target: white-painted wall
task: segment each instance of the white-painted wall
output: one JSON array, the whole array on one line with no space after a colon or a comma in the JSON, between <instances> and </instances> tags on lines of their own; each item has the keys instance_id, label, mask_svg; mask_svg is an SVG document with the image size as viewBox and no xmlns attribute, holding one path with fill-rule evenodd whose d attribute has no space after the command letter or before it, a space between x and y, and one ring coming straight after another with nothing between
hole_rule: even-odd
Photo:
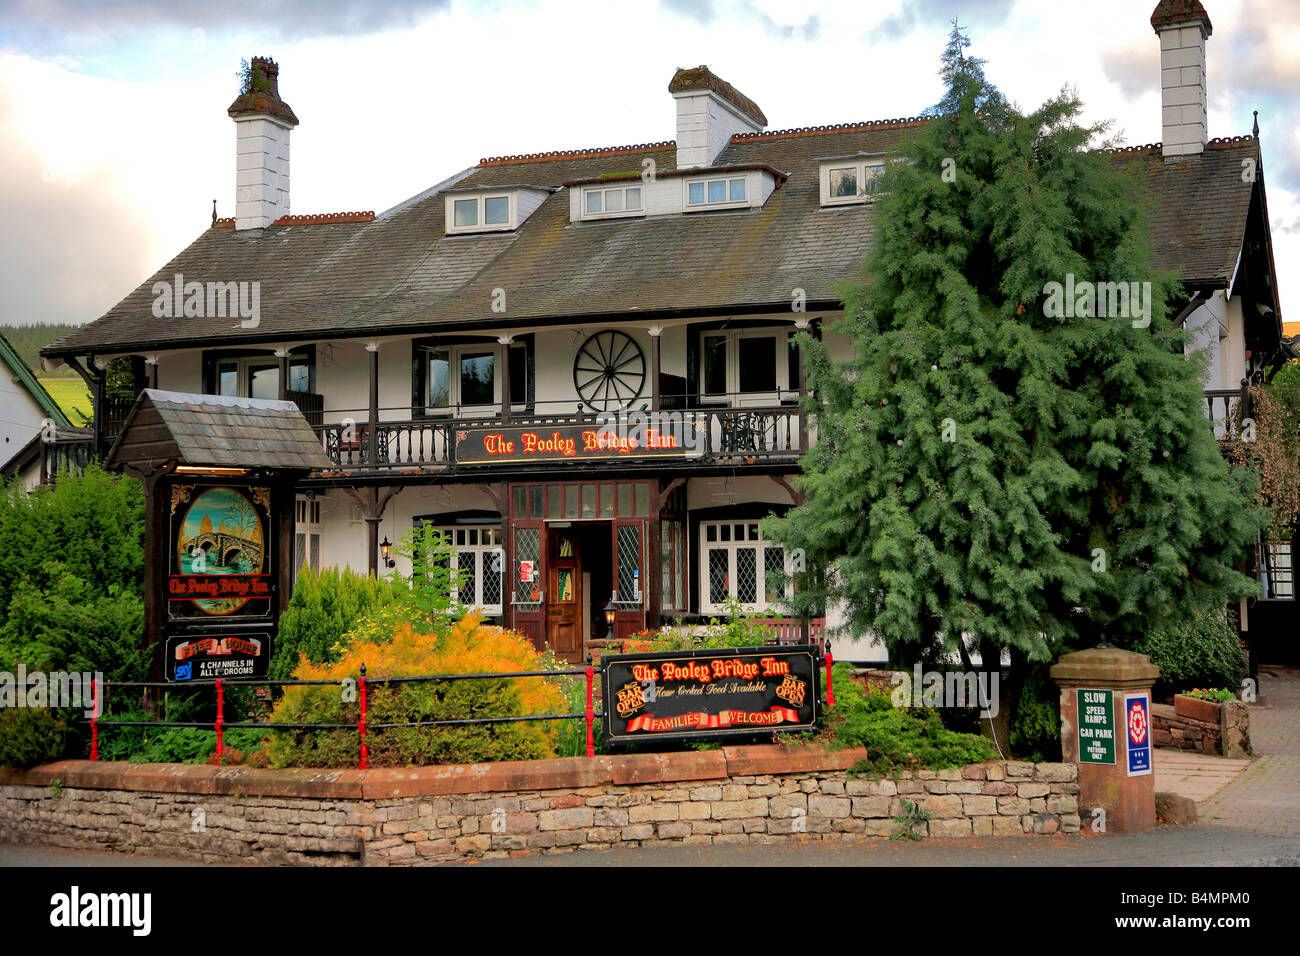
<instances>
[{"instance_id":1,"label":"white-painted wall","mask_svg":"<svg viewBox=\"0 0 1300 956\"><path fill-rule=\"evenodd\" d=\"M40 430L42 421L46 418L44 409L21 384L16 381L7 366L1 366L4 370L0 377L0 465L4 464L25 447Z\"/></svg>"},{"instance_id":2,"label":"white-painted wall","mask_svg":"<svg viewBox=\"0 0 1300 956\"><path fill-rule=\"evenodd\" d=\"M677 108L676 136L678 168L710 166L715 159L728 144L732 135L736 133L760 131L761 127L711 90L704 89L673 93Z\"/></svg>"}]
</instances>

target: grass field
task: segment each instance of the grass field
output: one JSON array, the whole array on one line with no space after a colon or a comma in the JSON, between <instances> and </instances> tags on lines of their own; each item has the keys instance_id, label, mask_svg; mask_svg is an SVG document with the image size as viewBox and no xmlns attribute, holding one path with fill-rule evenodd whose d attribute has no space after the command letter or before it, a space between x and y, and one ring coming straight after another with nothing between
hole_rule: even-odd
<instances>
[{"instance_id":1,"label":"grass field","mask_svg":"<svg viewBox=\"0 0 1300 956\"><path fill-rule=\"evenodd\" d=\"M87 416L91 415L92 405L90 393L84 382L79 378L62 377L60 378L41 378L39 381L68 417L74 426L81 426L82 419L78 412L82 412Z\"/></svg>"}]
</instances>

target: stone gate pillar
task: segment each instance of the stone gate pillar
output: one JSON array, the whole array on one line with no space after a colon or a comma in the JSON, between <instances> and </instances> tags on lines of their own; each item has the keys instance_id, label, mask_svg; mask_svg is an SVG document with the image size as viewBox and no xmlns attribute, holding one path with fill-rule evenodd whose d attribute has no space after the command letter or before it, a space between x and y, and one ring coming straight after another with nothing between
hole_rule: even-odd
<instances>
[{"instance_id":1,"label":"stone gate pillar","mask_svg":"<svg viewBox=\"0 0 1300 956\"><path fill-rule=\"evenodd\" d=\"M1064 761L1078 764L1079 811L1084 829L1096 818L1095 807L1105 811L1106 832L1135 833L1149 831L1156 823L1153 754L1150 727L1150 691L1159 671L1146 655L1110 648L1100 647L1064 655L1049 671L1060 690L1061 738Z\"/></svg>"}]
</instances>

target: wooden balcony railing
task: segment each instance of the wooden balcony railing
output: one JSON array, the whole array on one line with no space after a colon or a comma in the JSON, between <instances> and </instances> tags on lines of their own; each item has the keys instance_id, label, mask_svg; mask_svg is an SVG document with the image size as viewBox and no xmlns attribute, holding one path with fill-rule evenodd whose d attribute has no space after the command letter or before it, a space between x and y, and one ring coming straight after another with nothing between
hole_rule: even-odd
<instances>
[{"instance_id":1,"label":"wooden balcony railing","mask_svg":"<svg viewBox=\"0 0 1300 956\"><path fill-rule=\"evenodd\" d=\"M443 469L484 467L480 464L458 466L455 457L455 433L459 430L488 427L533 428L543 430L560 426L588 425L596 428L608 424L608 420L586 410L546 414L514 412L506 423L499 416L384 420L382 409L376 427L374 459L372 463L369 413L358 410L350 413L326 412L338 420L314 427L330 460L342 470L360 470L421 467ZM747 464L765 460L796 460L803 452L798 410L794 405L750 407L717 406L661 413L688 434L697 436L698 446L687 455L687 460Z\"/></svg>"}]
</instances>

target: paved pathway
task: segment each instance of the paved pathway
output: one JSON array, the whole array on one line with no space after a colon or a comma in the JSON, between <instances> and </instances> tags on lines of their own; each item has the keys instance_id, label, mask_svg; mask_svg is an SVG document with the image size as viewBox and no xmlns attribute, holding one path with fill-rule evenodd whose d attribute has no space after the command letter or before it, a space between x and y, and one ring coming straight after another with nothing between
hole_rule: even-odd
<instances>
[{"instance_id":1,"label":"paved pathway","mask_svg":"<svg viewBox=\"0 0 1300 956\"><path fill-rule=\"evenodd\" d=\"M1251 759L1231 759L1157 747L1154 758L1155 788L1157 792L1172 792L1191 798L1199 807L1251 766Z\"/></svg>"},{"instance_id":2,"label":"paved pathway","mask_svg":"<svg viewBox=\"0 0 1300 956\"><path fill-rule=\"evenodd\" d=\"M1263 703L1250 707L1250 734L1256 759L1248 768L1199 807L1199 822L1204 825L1276 836L1300 837L1300 668L1265 667L1259 672Z\"/></svg>"}]
</instances>

